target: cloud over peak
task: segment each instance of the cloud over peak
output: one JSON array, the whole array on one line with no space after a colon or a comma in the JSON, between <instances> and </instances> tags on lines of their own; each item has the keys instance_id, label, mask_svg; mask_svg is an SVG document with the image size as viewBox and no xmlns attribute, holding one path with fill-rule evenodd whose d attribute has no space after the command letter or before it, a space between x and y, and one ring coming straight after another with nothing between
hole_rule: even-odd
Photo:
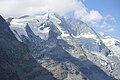
<instances>
[{"instance_id":1,"label":"cloud over peak","mask_svg":"<svg viewBox=\"0 0 120 80\"><path fill-rule=\"evenodd\" d=\"M11 16L18 16L26 14L37 14L43 12L48 12L48 11L60 13L58 14L63 15L71 11L75 10L76 5L78 1L76 0L10 0L12 1L6 0L0 0L0 12L1 10L0 14L1 14L6 17Z\"/></svg>"},{"instance_id":2,"label":"cloud over peak","mask_svg":"<svg viewBox=\"0 0 120 80\"><path fill-rule=\"evenodd\" d=\"M10 0L12 1L6 0L0 0L0 12L1 10L0 14L1 14L6 17L15 16L19 16L27 14L29 15L38 14L44 12L54 12L58 13L58 14L63 16L64 15L71 12L74 12L74 14L77 18L81 18L84 21L88 21L88 22L92 21L93 22L100 20L102 17L99 12L94 10L90 11L89 12L85 6L84 7L83 0Z\"/></svg>"}]
</instances>

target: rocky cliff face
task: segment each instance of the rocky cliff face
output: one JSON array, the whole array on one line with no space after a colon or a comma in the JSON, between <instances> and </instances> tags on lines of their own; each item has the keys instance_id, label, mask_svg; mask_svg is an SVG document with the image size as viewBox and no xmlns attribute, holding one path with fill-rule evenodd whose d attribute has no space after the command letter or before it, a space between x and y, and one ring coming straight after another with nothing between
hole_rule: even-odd
<instances>
[{"instance_id":1,"label":"rocky cliff face","mask_svg":"<svg viewBox=\"0 0 120 80\"><path fill-rule=\"evenodd\" d=\"M19 42L10 29L8 25L4 19L0 16L0 80L56 80L51 73L44 68L39 64L36 61L31 55L29 50L26 45L25 45L21 42Z\"/></svg>"},{"instance_id":2,"label":"rocky cliff face","mask_svg":"<svg viewBox=\"0 0 120 80\"><path fill-rule=\"evenodd\" d=\"M112 75L116 77L118 79L120 79L119 72L120 72L119 69L120 71L119 64L120 64L119 61L120 57L119 59L119 49L120 51L119 44L119 40L112 38L108 36L96 33L94 30L81 21L79 20L73 19L69 19L71 20L68 20L69 27L69 31L76 40L82 47L86 52L90 53L91 54L86 54L89 59L90 60L102 69L107 73Z\"/></svg>"},{"instance_id":3,"label":"rocky cliff face","mask_svg":"<svg viewBox=\"0 0 120 80\"><path fill-rule=\"evenodd\" d=\"M88 25L83 22L79 20L73 19L71 19L67 21L69 25L69 29L68 27L70 33L72 34L75 39L80 43L78 44L81 44L83 48L92 53L93 52L97 52L102 54L106 56L108 56L110 53L110 51L105 45L99 37L98 35L91 27L87 26Z\"/></svg>"},{"instance_id":4,"label":"rocky cliff face","mask_svg":"<svg viewBox=\"0 0 120 80\"><path fill-rule=\"evenodd\" d=\"M111 37L104 34L100 34L100 36L99 34L100 38L103 42L109 49L111 51L111 55L109 57L110 61L111 59L113 63L112 68L112 74L118 79L120 79L120 75L119 77L120 73L120 49L119 45L120 41L116 39Z\"/></svg>"},{"instance_id":5,"label":"rocky cliff face","mask_svg":"<svg viewBox=\"0 0 120 80\"><path fill-rule=\"evenodd\" d=\"M68 26L69 26L65 20L57 15L52 13L53 14L48 14L37 16L29 16L16 19L13 19L10 23L10 27L16 37L19 41L25 43L23 44L27 45L30 50L30 52L37 61L40 64L45 68L51 72L55 77L56 78L60 80L115 80L111 75L106 73L99 67L93 62L91 61L89 61L95 58L93 58L89 60L87 51L86 53L86 51L79 43L74 37L68 28ZM103 55L106 56L108 55ZM92 58L92 55L91 56Z\"/></svg>"}]
</instances>

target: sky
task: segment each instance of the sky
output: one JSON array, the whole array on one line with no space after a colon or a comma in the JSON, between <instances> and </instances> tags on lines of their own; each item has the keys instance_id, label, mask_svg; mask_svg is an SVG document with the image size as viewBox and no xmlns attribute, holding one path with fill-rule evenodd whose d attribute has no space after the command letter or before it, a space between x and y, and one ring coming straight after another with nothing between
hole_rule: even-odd
<instances>
[{"instance_id":1,"label":"sky","mask_svg":"<svg viewBox=\"0 0 120 80\"><path fill-rule=\"evenodd\" d=\"M106 20L105 20L108 25L107 25L103 27L103 26L102 24L101 28L99 24L98 26L99 28L94 28L98 31L100 31L105 33L120 40L120 0L84 0L84 5L90 10L95 9L93 10L98 10L103 17L105 18L107 16L112 18L110 20L110 18ZM94 25L93 28L95 27Z\"/></svg>"},{"instance_id":2,"label":"sky","mask_svg":"<svg viewBox=\"0 0 120 80\"><path fill-rule=\"evenodd\" d=\"M104 33L111 36L116 38L120 40L120 31L119 33L120 27L120 12L119 8L120 0L0 0L0 16L1 14L4 18L13 17L19 17L23 15L34 15L46 12L55 12L62 16L66 17L67 18L76 18L81 20L86 23L96 31L100 33Z\"/></svg>"}]
</instances>

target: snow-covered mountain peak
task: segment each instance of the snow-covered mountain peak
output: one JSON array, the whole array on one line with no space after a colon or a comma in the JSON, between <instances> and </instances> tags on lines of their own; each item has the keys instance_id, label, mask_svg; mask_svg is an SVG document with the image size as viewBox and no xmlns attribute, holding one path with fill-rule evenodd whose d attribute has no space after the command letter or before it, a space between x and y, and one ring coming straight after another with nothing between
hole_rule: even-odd
<instances>
[{"instance_id":1,"label":"snow-covered mountain peak","mask_svg":"<svg viewBox=\"0 0 120 80\"><path fill-rule=\"evenodd\" d=\"M101 40L106 44L110 46L111 45L117 45L115 46L119 45L120 41L119 40L105 34L104 35L102 34L98 34Z\"/></svg>"},{"instance_id":2,"label":"snow-covered mountain peak","mask_svg":"<svg viewBox=\"0 0 120 80\"><path fill-rule=\"evenodd\" d=\"M61 23L60 19L57 18L55 14L56 13L45 13L47 14L37 15L27 15L17 18L12 19L12 22L11 20L10 24L14 24L14 25L18 24L19 25L21 23L27 23L31 21L36 20L39 22L40 20L40 22L43 21L41 22L48 20L54 21L55 22L59 24Z\"/></svg>"},{"instance_id":3,"label":"snow-covered mountain peak","mask_svg":"<svg viewBox=\"0 0 120 80\"><path fill-rule=\"evenodd\" d=\"M15 30L20 31L17 33L21 33L18 35L22 35L25 34L23 35L28 36L25 30L26 25L28 24L32 30L35 34L36 35L37 35L41 38L46 40L47 39L48 39L50 29L51 25L55 24L54 25L58 26L61 22L61 20L57 17L55 16L58 14L52 13L44 13L46 14L38 15L27 15L17 18L12 19L10 22L11 29L14 31ZM61 31L59 27L57 28ZM47 24L52 24L50 25Z\"/></svg>"},{"instance_id":4,"label":"snow-covered mountain peak","mask_svg":"<svg viewBox=\"0 0 120 80\"><path fill-rule=\"evenodd\" d=\"M115 56L116 56L120 58L120 41L116 39L111 37L112 36L108 36L104 35L104 36L101 35L100 37L104 44L111 50L112 54L110 55Z\"/></svg>"}]
</instances>

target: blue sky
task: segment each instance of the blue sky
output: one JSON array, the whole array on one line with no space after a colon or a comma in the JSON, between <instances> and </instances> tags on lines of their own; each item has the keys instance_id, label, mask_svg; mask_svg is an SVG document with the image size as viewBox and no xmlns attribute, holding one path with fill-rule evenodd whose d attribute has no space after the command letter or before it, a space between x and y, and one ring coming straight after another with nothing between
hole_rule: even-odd
<instances>
[{"instance_id":1,"label":"blue sky","mask_svg":"<svg viewBox=\"0 0 120 80\"><path fill-rule=\"evenodd\" d=\"M111 36L119 39L120 41L120 0L86 0L83 2L84 4L88 9L89 10L94 10L92 9L97 10L98 10L100 14L104 17L107 15L111 15L115 20L116 22L111 21L108 19L109 20L105 20L109 23L107 24L114 25L114 27L112 27L116 30L114 31L107 31L109 32L105 31L104 31L104 27L102 30L102 28L98 28L97 26L97 29L94 25L93 29L94 27L97 31L105 32L107 34Z\"/></svg>"},{"instance_id":2,"label":"blue sky","mask_svg":"<svg viewBox=\"0 0 120 80\"><path fill-rule=\"evenodd\" d=\"M120 18L119 14L120 16L120 0L85 0L84 2L85 6L89 9L95 9L100 11L102 15L105 15L110 14L114 16L115 17L116 17Z\"/></svg>"}]
</instances>

